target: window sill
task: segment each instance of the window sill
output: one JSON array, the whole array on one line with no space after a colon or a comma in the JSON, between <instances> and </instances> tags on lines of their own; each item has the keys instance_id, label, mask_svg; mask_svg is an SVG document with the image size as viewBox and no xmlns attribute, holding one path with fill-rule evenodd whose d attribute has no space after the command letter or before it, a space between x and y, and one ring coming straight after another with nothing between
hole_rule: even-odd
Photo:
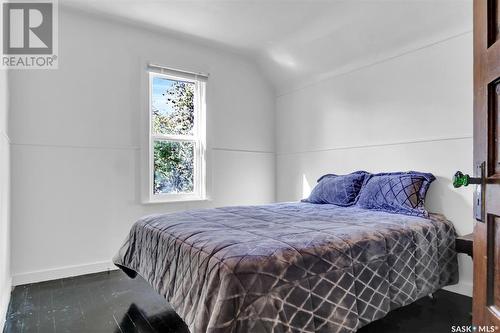
<instances>
[{"instance_id":1,"label":"window sill","mask_svg":"<svg viewBox=\"0 0 500 333\"><path fill-rule=\"evenodd\" d=\"M202 202L208 202L212 201L212 199L208 197L178 197L164 198L160 197L158 198L151 198L143 201L142 204L148 205L151 204L160 204L179 203Z\"/></svg>"}]
</instances>

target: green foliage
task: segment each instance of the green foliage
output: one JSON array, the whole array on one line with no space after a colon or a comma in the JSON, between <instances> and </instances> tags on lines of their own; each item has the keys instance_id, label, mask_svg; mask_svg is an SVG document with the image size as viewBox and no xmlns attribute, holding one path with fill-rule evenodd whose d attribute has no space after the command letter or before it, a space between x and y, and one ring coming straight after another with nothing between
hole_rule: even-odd
<instances>
[{"instance_id":1,"label":"green foliage","mask_svg":"<svg viewBox=\"0 0 500 333\"><path fill-rule=\"evenodd\" d=\"M184 193L193 191L193 160L194 144L190 142L160 141L156 141L154 145L154 168L155 172L154 177L154 193Z\"/></svg>"},{"instance_id":2,"label":"green foliage","mask_svg":"<svg viewBox=\"0 0 500 333\"><path fill-rule=\"evenodd\" d=\"M155 194L162 193L188 193L194 190L193 178L194 156L194 144L190 142L164 141L156 141L154 144L154 186L153 190ZM173 111L167 115L160 113L159 110L153 110L153 128L156 133L166 134L187 135L192 134L194 121L194 84L176 81L164 94L167 98L166 100Z\"/></svg>"},{"instance_id":3,"label":"green foliage","mask_svg":"<svg viewBox=\"0 0 500 333\"><path fill-rule=\"evenodd\" d=\"M179 81L175 81L171 88L167 90L163 95L166 96L167 104L175 111L167 115L163 115L158 109L153 109L153 128L156 133L165 134L188 135L192 134L194 122L194 84Z\"/></svg>"}]
</instances>

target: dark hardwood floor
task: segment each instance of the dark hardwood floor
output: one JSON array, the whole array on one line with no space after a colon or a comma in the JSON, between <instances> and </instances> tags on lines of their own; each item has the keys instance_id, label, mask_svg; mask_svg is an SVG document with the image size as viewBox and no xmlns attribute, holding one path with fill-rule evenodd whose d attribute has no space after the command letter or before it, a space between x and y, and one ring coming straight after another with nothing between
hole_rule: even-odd
<instances>
[{"instance_id":1,"label":"dark hardwood floor","mask_svg":"<svg viewBox=\"0 0 500 333\"><path fill-rule=\"evenodd\" d=\"M4 333L33 332L47 333L56 332L101 332L105 333L112 332L121 333L136 332L181 333L189 332L182 320L162 298L140 277L133 280L128 278L120 270L107 273L100 273L16 287L13 291L7 317ZM433 300L426 298L406 307L395 310L386 317L363 328L358 332L369 333L376 333L380 332L429 333L451 332L451 325L470 325L471 298L444 291L438 291Z\"/></svg>"}]
</instances>

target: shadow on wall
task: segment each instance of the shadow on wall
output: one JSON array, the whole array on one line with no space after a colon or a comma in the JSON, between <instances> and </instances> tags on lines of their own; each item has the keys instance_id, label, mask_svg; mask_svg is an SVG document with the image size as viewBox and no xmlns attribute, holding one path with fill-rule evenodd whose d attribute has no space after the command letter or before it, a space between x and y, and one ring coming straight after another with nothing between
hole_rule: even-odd
<instances>
[{"instance_id":1,"label":"shadow on wall","mask_svg":"<svg viewBox=\"0 0 500 333\"><path fill-rule=\"evenodd\" d=\"M467 191L471 192L473 188L464 188L456 189L452 186L452 182L451 178L437 176L435 181L431 185L428 192L426 200L426 208L430 211L444 214L449 219L453 222L455 216L458 216L467 219L469 216L471 221L470 228L472 228L473 217L471 213L473 211L472 202L462 192ZM467 228L467 226L455 224L457 231L460 235L471 232L473 230Z\"/></svg>"}]
</instances>

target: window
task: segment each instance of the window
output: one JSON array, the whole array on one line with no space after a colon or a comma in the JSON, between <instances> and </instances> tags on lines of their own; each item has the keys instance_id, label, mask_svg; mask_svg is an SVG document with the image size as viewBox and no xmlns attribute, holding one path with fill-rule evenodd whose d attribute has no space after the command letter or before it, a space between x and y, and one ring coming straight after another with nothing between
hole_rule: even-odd
<instances>
[{"instance_id":1,"label":"window","mask_svg":"<svg viewBox=\"0 0 500 333\"><path fill-rule=\"evenodd\" d=\"M205 96L206 76L188 73L150 65L149 74L149 201L163 201L201 200L205 198Z\"/></svg>"}]
</instances>

